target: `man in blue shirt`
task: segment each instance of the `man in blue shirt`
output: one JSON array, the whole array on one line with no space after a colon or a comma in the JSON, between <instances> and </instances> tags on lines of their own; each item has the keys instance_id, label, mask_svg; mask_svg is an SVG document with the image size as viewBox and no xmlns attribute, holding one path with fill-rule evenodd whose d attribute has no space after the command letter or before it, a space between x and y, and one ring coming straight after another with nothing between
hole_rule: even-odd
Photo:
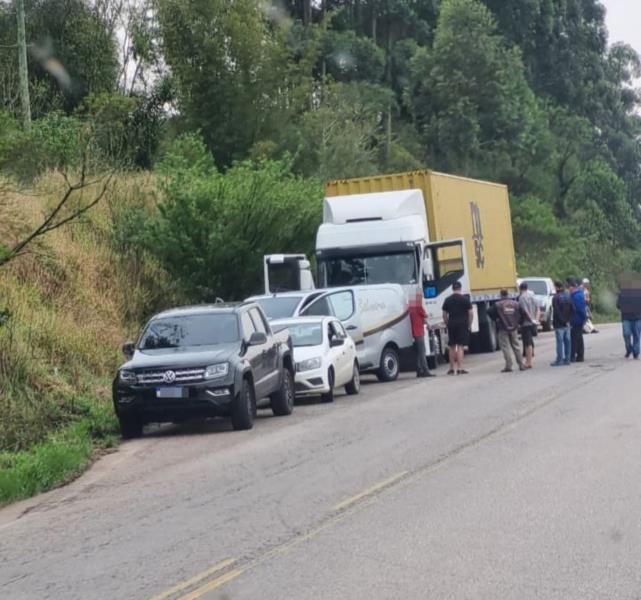
<instances>
[{"instance_id":1,"label":"man in blue shirt","mask_svg":"<svg viewBox=\"0 0 641 600\"><path fill-rule=\"evenodd\" d=\"M571 362L584 362L584 348L583 329L587 319L587 307L583 290L579 285L576 279L572 278L568 280L568 287L574 307L574 313L571 319L571 342L572 347L571 358Z\"/></svg>"}]
</instances>

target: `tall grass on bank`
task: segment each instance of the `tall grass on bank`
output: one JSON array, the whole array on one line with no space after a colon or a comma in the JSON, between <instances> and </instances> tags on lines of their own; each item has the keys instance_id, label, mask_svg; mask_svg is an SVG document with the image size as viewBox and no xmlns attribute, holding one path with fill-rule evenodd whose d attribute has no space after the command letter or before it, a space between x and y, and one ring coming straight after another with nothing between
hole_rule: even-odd
<instances>
[{"instance_id":1,"label":"tall grass on bank","mask_svg":"<svg viewBox=\"0 0 641 600\"><path fill-rule=\"evenodd\" d=\"M29 249L30 253L0 268L0 455L0 503L50 488L75 476L90 462L94 448L115 443L115 422L110 397L110 381L121 359L119 348L125 339L132 337L150 313L175 302L172 282L152 258L129 243L134 212L142 221L155 204L155 184L150 176L121 175L102 203L81 221L56 230ZM63 186L60 175L51 172L28 193L8 192L0 186L0 242L10 245L41 219L43 214L57 199Z\"/></svg>"}]
</instances>

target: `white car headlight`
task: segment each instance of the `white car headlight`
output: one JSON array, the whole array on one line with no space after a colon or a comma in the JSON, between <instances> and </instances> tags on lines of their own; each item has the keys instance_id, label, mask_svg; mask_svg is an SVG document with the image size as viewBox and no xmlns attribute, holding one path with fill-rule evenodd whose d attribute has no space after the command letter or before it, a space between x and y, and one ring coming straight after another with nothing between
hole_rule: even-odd
<instances>
[{"instance_id":1,"label":"white car headlight","mask_svg":"<svg viewBox=\"0 0 641 600\"><path fill-rule=\"evenodd\" d=\"M314 358L308 359L297 363L296 366L299 372L317 369L321 367L322 363L322 357L315 357Z\"/></svg>"},{"instance_id":2,"label":"white car headlight","mask_svg":"<svg viewBox=\"0 0 641 600\"><path fill-rule=\"evenodd\" d=\"M137 383L137 376L135 372L126 370L121 370L119 373L119 381L122 383L133 384Z\"/></svg>"},{"instance_id":3,"label":"white car headlight","mask_svg":"<svg viewBox=\"0 0 641 600\"><path fill-rule=\"evenodd\" d=\"M212 379L224 376L228 374L229 370L229 363L219 363L206 367L204 375L204 379Z\"/></svg>"}]
</instances>

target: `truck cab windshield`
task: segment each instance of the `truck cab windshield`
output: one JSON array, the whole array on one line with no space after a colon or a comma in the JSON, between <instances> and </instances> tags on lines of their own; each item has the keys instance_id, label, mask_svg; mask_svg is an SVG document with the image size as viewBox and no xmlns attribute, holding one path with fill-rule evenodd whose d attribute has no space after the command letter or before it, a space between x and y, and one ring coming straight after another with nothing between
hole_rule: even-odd
<instances>
[{"instance_id":1,"label":"truck cab windshield","mask_svg":"<svg viewBox=\"0 0 641 600\"><path fill-rule=\"evenodd\" d=\"M405 285L412 285L417 283L417 269L415 256L413 252L403 252L390 254L341 257L330 257L322 259L319 264L321 279L326 287L332 287L373 284L391 283Z\"/></svg>"},{"instance_id":2,"label":"truck cab windshield","mask_svg":"<svg viewBox=\"0 0 641 600\"><path fill-rule=\"evenodd\" d=\"M139 345L140 350L164 349L191 346L199 346L214 345L234 342L239 340L239 332L236 314L226 313L220 314L202 314L154 319L148 325L141 337Z\"/></svg>"}]
</instances>

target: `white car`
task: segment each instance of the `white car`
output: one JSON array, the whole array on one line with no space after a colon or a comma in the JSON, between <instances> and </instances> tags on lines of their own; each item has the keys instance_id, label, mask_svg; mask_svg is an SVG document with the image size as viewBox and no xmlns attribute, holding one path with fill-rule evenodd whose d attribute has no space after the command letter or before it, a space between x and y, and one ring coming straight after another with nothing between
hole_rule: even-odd
<instances>
[{"instance_id":1,"label":"white car","mask_svg":"<svg viewBox=\"0 0 641 600\"><path fill-rule=\"evenodd\" d=\"M346 332L340 321L334 317L315 316L317 317L302 317L272 321L271 326L273 331L278 331L283 328L287 328L291 335L296 366L295 386L296 396L305 396L320 395L323 402L332 402L336 388L344 387L348 395L358 394L360 390L359 366L354 342Z\"/></svg>"}]
</instances>

